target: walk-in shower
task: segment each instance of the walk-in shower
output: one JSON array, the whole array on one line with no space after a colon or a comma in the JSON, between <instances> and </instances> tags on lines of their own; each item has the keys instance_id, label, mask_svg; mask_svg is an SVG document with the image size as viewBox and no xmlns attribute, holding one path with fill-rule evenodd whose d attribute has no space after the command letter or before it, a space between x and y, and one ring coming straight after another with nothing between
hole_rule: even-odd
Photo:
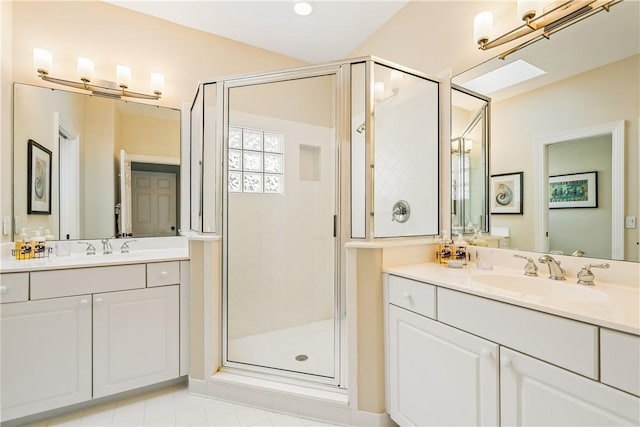
<instances>
[{"instance_id":1,"label":"walk-in shower","mask_svg":"<svg viewBox=\"0 0 640 427\"><path fill-rule=\"evenodd\" d=\"M438 234L438 190L439 150L438 83L416 72L377 59L363 58L356 60L262 74L224 78L200 84L191 112L191 229L202 233L213 232L222 236L222 270L221 369L281 378L346 389L346 306L344 245L348 240Z\"/></svg>"}]
</instances>

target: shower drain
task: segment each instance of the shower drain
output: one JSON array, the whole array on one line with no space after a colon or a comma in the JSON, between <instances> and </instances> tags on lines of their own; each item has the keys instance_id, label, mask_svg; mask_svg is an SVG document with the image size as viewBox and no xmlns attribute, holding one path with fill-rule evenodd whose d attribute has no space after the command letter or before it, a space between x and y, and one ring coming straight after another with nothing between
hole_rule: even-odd
<instances>
[{"instance_id":1,"label":"shower drain","mask_svg":"<svg viewBox=\"0 0 640 427\"><path fill-rule=\"evenodd\" d=\"M300 355L295 356L295 360L301 362L306 361L308 358L308 356L304 354L300 354Z\"/></svg>"}]
</instances>

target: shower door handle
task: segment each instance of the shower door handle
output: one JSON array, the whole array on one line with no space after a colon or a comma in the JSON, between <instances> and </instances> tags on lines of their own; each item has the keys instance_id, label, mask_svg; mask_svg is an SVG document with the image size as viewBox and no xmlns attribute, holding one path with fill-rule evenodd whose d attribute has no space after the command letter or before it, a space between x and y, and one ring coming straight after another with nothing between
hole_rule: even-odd
<instances>
[{"instance_id":1,"label":"shower door handle","mask_svg":"<svg viewBox=\"0 0 640 427\"><path fill-rule=\"evenodd\" d=\"M337 237L337 215L333 215L333 236L334 238Z\"/></svg>"}]
</instances>

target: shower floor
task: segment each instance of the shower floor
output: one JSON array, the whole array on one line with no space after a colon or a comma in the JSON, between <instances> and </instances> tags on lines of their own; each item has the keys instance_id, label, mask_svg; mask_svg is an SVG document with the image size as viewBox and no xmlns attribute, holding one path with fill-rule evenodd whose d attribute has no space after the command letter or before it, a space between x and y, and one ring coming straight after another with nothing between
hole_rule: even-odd
<instances>
[{"instance_id":1,"label":"shower floor","mask_svg":"<svg viewBox=\"0 0 640 427\"><path fill-rule=\"evenodd\" d=\"M329 377L334 377L334 365L335 361L334 346L334 319L328 319L295 327L282 329L260 334L252 335L229 340L228 349L228 361L269 367ZM295 359L305 359L298 356L307 356L306 360L300 361Z\"/></svg>"}]
</instances>

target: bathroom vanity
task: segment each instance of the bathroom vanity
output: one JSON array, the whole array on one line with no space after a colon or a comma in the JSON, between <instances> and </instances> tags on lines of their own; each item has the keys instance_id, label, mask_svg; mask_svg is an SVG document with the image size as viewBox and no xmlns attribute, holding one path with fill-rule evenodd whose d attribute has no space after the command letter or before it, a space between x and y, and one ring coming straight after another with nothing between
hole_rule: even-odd
<instances>
[{"instance_id":1,"label":"bathroom vanity","mask_svg":"<svg viewBox=\"0 0 640 427\"><path fill-rule=\"evenodd\" d=\"M640 418L640 324L638 316L639 288L602 283L594 287L577 286L575 278L553 284L544 274L534 278L523 277L522 271L506 269L481 271L472 266L457 270L444 268L433 262L385 269L384 278L387 413L401 426L425 425L638 425Z\"/></svg>"},{"instance_id":2,"label":"bathroom vanity","mask_svg":"<svg viewBox=\"0 0 640 427\"><path fill-rule=\"evenodd\" d=\"M187 310L189 286L188 250L152 250L141 253L64 257L53 257L49 260L3 261L0 288L2 348L1 352L2 374L2 421L9 420L103 397L176 378L187 373Z\"/></svg>"}]
</instances>

